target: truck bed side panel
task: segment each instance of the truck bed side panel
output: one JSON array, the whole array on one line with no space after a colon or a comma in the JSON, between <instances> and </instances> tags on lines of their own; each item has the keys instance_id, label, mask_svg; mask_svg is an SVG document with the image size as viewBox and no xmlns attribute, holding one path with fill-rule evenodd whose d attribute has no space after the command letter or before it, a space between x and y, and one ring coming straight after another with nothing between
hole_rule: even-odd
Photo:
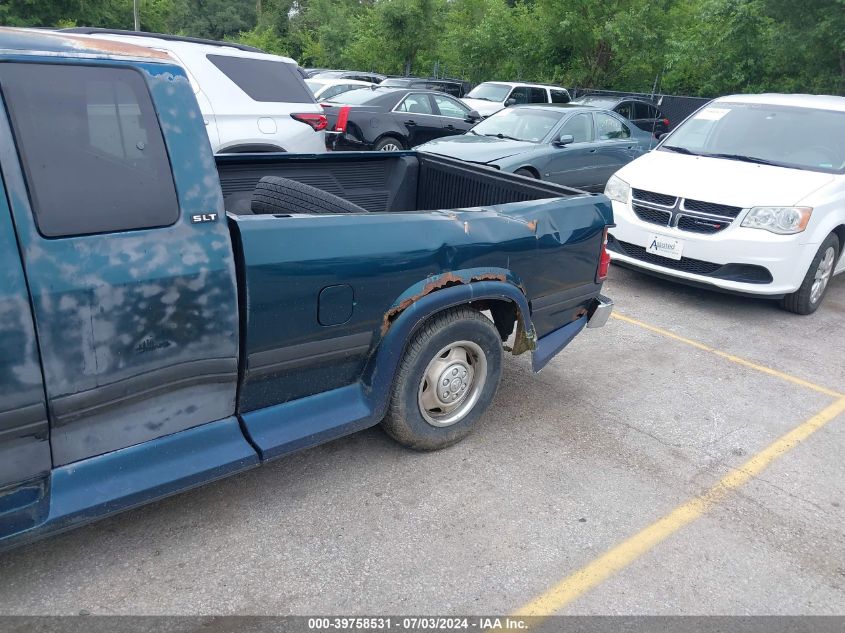
<instances>
[{"instance_id":1,"label":"truck bed side panel","mask_svg":"<svg viewBox=\"0 0 845 633\"><path fill-rule=\"evenodd\" d=\"M594 280L604 218L588 196L568 199L548 199L474 210L439 212L346 214L315 216L230 216L234 237L238 241L245 292L243 309L246 321L244 378L240 390L239 412L249 411L350 384L358 379L368 355L388 327L387 314L403 294L436 275L457 271L472 271L466 278L497 279L520 286L529 298L564 292L593 293L581 301L584 305L600 290ZM348 318L333 325L319 322L327 290L340 311L347 310ZM538 337L572 319L579 306L572 305L567 312L543 323ZM346 293L334 293L336 287L348 289Z\"/></svg>"}]
</instances>

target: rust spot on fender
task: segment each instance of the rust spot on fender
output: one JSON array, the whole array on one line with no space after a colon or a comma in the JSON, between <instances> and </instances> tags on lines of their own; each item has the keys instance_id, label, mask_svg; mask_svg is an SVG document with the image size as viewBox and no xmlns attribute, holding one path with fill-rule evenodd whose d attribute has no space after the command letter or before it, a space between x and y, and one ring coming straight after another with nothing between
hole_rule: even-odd
<instances>
[{"instance_id":1,"label":"rust spot on fender","mask_svg":"<svg viewBox=\"0 0 845 633\"><path fill-rule=\"evenodd\" d=\"M447 287L480 281L507 281L506 275L492 272L473 275L467 279L450 271L437 277L424 285L421 291L403 300L398 304L387 311L383 319L381 330L381 336L385 335L394 321L400 314L417 301L428 294Z\"/></svg>"}]
</instances>

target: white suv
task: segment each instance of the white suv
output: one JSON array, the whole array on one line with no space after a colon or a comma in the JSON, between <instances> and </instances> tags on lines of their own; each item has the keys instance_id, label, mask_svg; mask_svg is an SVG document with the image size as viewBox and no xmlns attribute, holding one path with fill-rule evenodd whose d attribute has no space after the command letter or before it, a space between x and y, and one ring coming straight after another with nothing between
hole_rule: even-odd
<instances>
[{"instance_id":1,"label":"white suv","mask_svg":"<svg viewBox=\"0 0 845 633\"><path fill-rule=\"evenodd\" d=\"M326 118L298 71L297 63L289 58L266 54L254 48L237 44L166 35L91 28L73 28L66 32L130 43L166 51L186 69L201 109L214 153L262 152L277 151L300 153L325 153L325 138Z\"/></svg>"},{"instance_id":2,"label":"white suv","mask_svg":"<svg viewBox=\"0 0 845 633\"><path fill-rule=\"evenodd\" d=\"M624 166L608 181L605 192L612 201L616 226L610 230L608 249L613 260L656 274L734 292L780 298L783 308L801 314L811 314L820 304L833 275L845 271L845 258L840 257L845 243L845 97L765 94L726 96L707 104L662 140L656 149Z\"/></svg>"},{"instance_id":3,"label":"white suv","mask_svg":"<svg viewBox=\"0 0 845 633\"><path fill-rule=\"evenodd\" d=\"M541 103L568 103L571 99L569 92L563 87L517 82L484 82L472 89L462 100L465 104L485 118L506 107L513 105Z\"/></svg>"}]
</instances>

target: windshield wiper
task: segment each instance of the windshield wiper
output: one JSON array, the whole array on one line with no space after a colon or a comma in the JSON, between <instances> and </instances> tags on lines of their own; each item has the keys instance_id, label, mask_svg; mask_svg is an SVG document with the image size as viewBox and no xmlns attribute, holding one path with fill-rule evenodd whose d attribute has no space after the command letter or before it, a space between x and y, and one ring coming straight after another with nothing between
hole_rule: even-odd
<instances>
[{"instance_id":1,"label":"windshield wiper","mask_svg":"<svg viewBox=\"0 0 845 633\"><path fill-rule=\"evenodd\" d=\"M467 131L469 133L480 136L480 134L472 129L471 129Z\"/></svg>"},{"instance_id":2,"label":"windshield wiper","mask_svg":"<svg viewBox=\"0 0 845 633\"><path fill-rule=\"evenodd\" d=\"M684 147L667 145L663 145L660 149L664 149L678 153L689 155L697 156L701 154L699 154L688 149Z\"/></svg>"},{"instance_id":3,"label":"windshield wiper","mask_svg":"<svg viewBox=\"0 0 845 633\"><path fill-rule=\"evenodd\" d=\"M751 156L727 153L708 153L703 156L713 157L752 163L757 164L780 166L780 164L775 162L764 159Z\"/></svg>"},{"instance_id":4,"label":"windshield wiper","mask_svg":"<svg viewBox=\"0 0 845 633\"><path fill-rule=\"evenodd\" d=\"M521 141L524 139L521 139L500 133L487 133L489 134L485 134L485 136L492 137L496 137L500 139L505 139L517 141Z\"/></svg>"}]
</instances>

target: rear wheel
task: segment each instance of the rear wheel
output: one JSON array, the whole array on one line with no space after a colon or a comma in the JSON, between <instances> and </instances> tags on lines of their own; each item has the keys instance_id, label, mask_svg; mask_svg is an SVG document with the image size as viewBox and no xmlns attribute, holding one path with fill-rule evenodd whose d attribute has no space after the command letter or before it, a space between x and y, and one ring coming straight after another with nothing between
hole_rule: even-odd
<instances>
[{"instance_id":1,"label":"rear wheel","mask_svg":"<svg viewBox=\"0 0 845 633\"><path fill-rule=\"evenodd\" d=\"M526 168L522 168L515 170L514 174L534 179L539 179L539 176L531 170Z\"/></svg>"},{"instance_id":2,"label":"rear wheel","mask_svg":"<svg viewBox=\"0 0 845 633\"><path fill-rule=\"evenodd\" d=\"M404 149L403 144L397 139L393 137L385 137L378 142L374 147L374 151L400 151Z\"/></svg>"},{"instance_id":3,"label":"rear wheel","mask_svg":"<svg viewBox=\"0 0 845 633\"><path fill-rule=\"evenodd\" d=\"M800 288L795 292L785 296L781 301L781 307L793 313L804 315L811 314L819 307L825 294L840 252L840 243L836 234L831 234L825 240L811 263Z\"/></svg>"},{"instance_id":4,"label":"rear wheel","mask_svg":"<svg viewBox=\"0 0 845 633\"><path fill-rule=\"evenodd\" d=\"M387 415L382 425L386 432L403 445L419 450L434 450L454 444L469 434L492 400L498 385L501 373L502 345L498 332L492 322L477 311L466 307L448 310L434 317L416 333L409 344L398 370Z\"/></svg>"}]
</instances>

